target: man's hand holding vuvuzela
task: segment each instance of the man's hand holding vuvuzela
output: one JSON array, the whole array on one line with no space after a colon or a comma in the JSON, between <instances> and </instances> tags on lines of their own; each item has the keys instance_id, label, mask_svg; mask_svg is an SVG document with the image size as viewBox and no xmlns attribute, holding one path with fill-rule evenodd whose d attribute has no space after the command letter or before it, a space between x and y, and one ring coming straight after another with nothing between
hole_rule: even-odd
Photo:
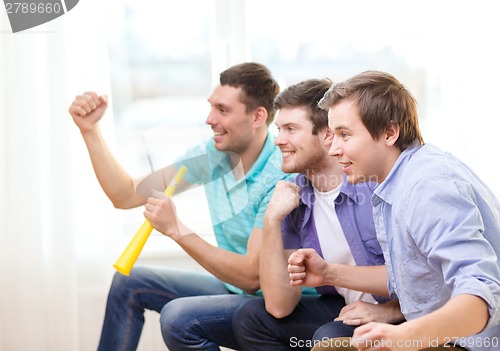
<instances>
[{"instance_id":1,"label":"man's hand holding vuvuzela","mask_svg":"<svg viewBox=\"0 0 500 351\"><path fill-rule=\"evenodd\" d=\"M153 228L162 234L169 237L175 241L178 241L182 235L190 234L193 232L183 224L179 219L176 212L175 204L170 197L161 192L154 192L152 197L148 198L144 207L144 215L146 219L148 219Z\"/></svg>"}]
</instances>

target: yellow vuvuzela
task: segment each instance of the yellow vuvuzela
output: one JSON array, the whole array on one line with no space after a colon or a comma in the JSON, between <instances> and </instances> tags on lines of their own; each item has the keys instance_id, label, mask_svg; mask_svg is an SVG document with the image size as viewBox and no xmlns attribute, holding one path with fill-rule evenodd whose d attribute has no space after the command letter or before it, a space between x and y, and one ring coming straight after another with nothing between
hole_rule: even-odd
<instances>
[{"instance_id":1,"label":"yellow vuvuzela","mask_svg":"<svg viewBox=\"0 0 500 351\"><path fill-rule=\"evenodd\" d=\"M116 262L113 266L117 271L126 276L129 276L131 270L151 232L153 228L148 220L146 219ZM167 196L171 197L187 170L186 166L181 166L164 192Z\"/></svg>"}]
</instances>

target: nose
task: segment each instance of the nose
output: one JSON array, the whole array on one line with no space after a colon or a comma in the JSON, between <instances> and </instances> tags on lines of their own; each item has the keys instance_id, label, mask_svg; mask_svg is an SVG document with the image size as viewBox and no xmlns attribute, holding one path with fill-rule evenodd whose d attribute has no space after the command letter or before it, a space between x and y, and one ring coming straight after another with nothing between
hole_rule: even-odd
<instances>
[{"instance_id":1,"label":"nose","mask_svg":"<svg viewBox=\"0 0 500 351\"><path fill-rule=\"evenodd\" d=\"M216 120L215 115L212 110L210 112L207 117L205 123L208 125L212 126L216 124L217 124L217 118Z\"/></svg>"},{"instance_id":2,"label":"nose","mask_svg":"<svg viewBox=\"0 0 500 351\"><path fill-rule=\"evenodd\" d=\"M340 143L338 142L339 138L333 137L333 140L328 153L330 156L337 157L337 158L341 156L343 152L342 148L340 147Z\"/></svg>"},{"instance_id":3,"label":"nose","mask_svg":"<svg viewBox=\"0 0 500 351\"><path fill-rule=\"evenodd\" d=\"M285 140L284 139L281 130L277 135L274 141L274 143L276 146L283 145L285 144Z\"/></svg>"}]
</instances>

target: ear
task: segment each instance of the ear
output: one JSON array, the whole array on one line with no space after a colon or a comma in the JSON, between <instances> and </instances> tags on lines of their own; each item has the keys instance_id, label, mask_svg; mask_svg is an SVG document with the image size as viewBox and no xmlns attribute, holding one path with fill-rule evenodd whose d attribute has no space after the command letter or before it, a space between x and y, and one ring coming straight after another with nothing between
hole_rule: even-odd
<instances>
[{"instance_id":1,"label":"ear","mask_svg":"<svg viewBox=\"0 0 500 351\"><path fill-rule=\"evenodd\" d=\"M334 135L330 128L326 127L324 130L324 137L323 144L327 146L331 146L331 145L333 141Z\"/></svg>"},{"instance_id":2,"label":"ear","mask_svg":"<svg viewBox=\"0 0 500 351\"><path fill-rule=\"evenodd\" d=\"M399 125L392 121L391 121L386 128L385 133L385 144L388 146L394 146L397 141L399 137L400 128Z\"/></svg>"},{"instance_id":3,"label":"ear","mask_svg":"<svg viewBox=\"0 0 500 351\"><path fill-rule=\"evenodd\" d=\"M255 127L259 127L266 124L268 113L267 109L261 106L255 110L255 111L253 115L253 123Z\"/></svg>"}]
</instances>

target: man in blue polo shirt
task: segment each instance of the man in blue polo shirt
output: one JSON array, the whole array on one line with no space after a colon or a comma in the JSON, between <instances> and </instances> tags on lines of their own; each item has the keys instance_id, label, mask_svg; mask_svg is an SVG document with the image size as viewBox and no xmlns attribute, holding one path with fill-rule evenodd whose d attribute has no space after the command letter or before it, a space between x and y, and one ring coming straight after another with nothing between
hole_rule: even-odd
<instances>
[{"instance_id":1,"label":"man in blue polo shirt","mask_svg":"<svg viewBox=\"0 0 500 351\"><path fill-rule=\"evenodd\" d=\"M268 132L268 127L275 115L273 101L279 90L279 86L265 66L255 63L245 63L231 67L220 74L220 82L208 99L211 109L206 121L213 131L213 137L201 145L191 148L179 161L189 168L184 180L192 184L204 184L218 246L213 246L194 233L177 218L170 197L158 198L137 194L133 180L119 165L104 142L98 124L107 107L107 98L92 92L76 97L69 110L86 143L96 175L104 191L117 208L129 208L145 205L145 216L156 230L171 238L211 274L164 268L135 267L128 277L116 273L109 293L99 350L136 350L144 322L144 309L161 312L161 325L163 337L170 351L190 349L205 350L219 350L219 345L238 349L231 323L233 310L259 289L258 266L263 217L276 182L287 177L281 170L281 156Z\"/></svg>"},{"instance_id":2,"label":"man in blue polo shirt","mask_svg":"<svg viewBox=\"0 0 500 351\"><path fill-rule=\"evenodd\" d=\"M331 332L335 331L337 336L351 336L355 326L372 320L394 322L402 319L397 301L376 304L386 300L378 295L387 294L386 284L370 285L352 285L349 280L351 273L386 276L382 251L377 241L372 216L370 199L373 192L373 183L353 185L343 181L342 168L336 159L328 155L333 135L329 130L327 112L320 109L317 104L331 85L331 81L311 79L289 87L275 98L275 106L280 110L275 123L280 130L274 144L280 147L283 161L282 168L287 173L301 173L291 182L279 181L265 215L260 267L261 288L265 299L252 299L239 308L233 319L234 329L242 350L309 350L316 340L321 340L323 335L331 336ZM290 253L301 248L309 248L317 252L341 273L335 287L325 286L316 288L318 294L311 295L309 291L302 291L300 287L291 286L287 270L287 260ZM357 266L372 266L362 273ZM353 289L368 290L371 294L361 293Z\"/></svg>"}]
</instances>

